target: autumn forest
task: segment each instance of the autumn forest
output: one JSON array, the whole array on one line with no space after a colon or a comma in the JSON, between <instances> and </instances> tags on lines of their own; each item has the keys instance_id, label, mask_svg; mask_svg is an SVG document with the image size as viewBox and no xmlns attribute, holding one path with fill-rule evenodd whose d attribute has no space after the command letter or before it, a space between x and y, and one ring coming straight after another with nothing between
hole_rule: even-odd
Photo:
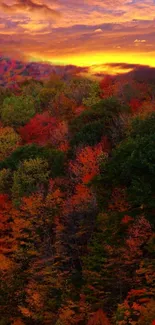
<instances>
[{"instance_id":1,"label":"autumn forest","mask_svg":"<svg viewBox=\"0 0 155 325\"><path fill-rule=\"evenodd\" d=\"M1 284L0 293L1 316L0 325L155 325L155 236L154 232L155 194L155 77L145 78L146 74L142 75L107 76L97 79L89 78L75 74L67 74L63 71L61 75L55 72L45 79L26 78L26 74L16 80L15 86L6 82L8 73L0 88L0 220L1 224L0 273Z\"/></svg>"}]
</instances>

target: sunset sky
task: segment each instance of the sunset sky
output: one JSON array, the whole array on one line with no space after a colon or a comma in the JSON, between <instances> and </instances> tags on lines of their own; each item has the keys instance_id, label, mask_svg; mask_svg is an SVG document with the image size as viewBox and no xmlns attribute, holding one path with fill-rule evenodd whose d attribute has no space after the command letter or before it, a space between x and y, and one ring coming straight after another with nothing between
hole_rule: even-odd
<instances>
[{"instance_id":1,"label":"sunset sky","mask_svg":"<svg viewBox=\"0 0 155 325\"><path fill-rule=\"evenodd\" d=\"M130 70L133 64L147 65L155 67L155 0L0 0L0 54L33 61L49 61L54 64L72 64L80 66L91 66L92 71L98 72L101 71L121 70L121 65L119 66L112 63L127 63L126 70Z\"/></svg>"}]
</instances>

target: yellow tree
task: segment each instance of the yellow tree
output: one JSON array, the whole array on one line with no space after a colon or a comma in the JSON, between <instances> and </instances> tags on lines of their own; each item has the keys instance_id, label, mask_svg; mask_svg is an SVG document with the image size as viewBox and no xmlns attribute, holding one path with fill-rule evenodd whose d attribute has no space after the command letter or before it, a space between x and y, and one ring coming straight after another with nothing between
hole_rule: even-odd
<instances>
[{"instance_id":1,"label":"yellow tree","mask_svg":"<svg viewBox=\"0 0 155 325\"><path fill-rule=\"evenodd\" d=\"M19 146L20 140L20 136L16 133L12 127L0 127L0 160L4 160L7 157Z\"/></svg>"}]
</instances>

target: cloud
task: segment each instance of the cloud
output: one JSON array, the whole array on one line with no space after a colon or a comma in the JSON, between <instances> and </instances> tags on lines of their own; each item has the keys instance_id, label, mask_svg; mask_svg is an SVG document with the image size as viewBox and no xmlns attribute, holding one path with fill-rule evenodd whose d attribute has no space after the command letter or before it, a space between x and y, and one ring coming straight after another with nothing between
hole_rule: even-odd
<instances>
[{"instance_id":1,"label":"cloud","mask_svg":"<svg viewBox=\"0 0 155 325\"><path fill-rule=\"evenodd\" d=\"M122 80L122 78L126 80L134 80L145 84L150 83L155 84L155 68L151 67L147 65L133 64L117 63L113 63L111 64L107 64L100 66L100 72L97 72L93 74L95 77L99 78L103 78L105 75L110 74L111 74L117 78L117 80Z\"/></svg>"},{"instance_id":2,"label":"cloud","mask_svg":"<svg viewBox=\"0 0 155 325\"><path fill-rule=\"evenodd\" d=\"M1 29L5 28L5 24L4 23L0 23L0 29Z\"/></svg>"},{"instance_id":3,"label":"cloud","mask_svg":"<svg viewBox=\"0 0 155 325\"><path fill-rule=\"evenodd\" d=\"M100 64L109 62L127 62L131 64L149 64L155 67L155 37L154 0L69 0L0 0L0 37L1 51L18 56L22 56L30 60L48 60L51 62L63 64L73 64L82 66ZM106 67L114 71L117 67Z\"/></svg>"},{"instance_id":4,"label":"cloud","mask_svg":"<svg viewBox=\"0 0 155 325\"><path fill-rule=\"evenodd\" d=\"M18 24L18 26L24 28L22 29L26 29L25 33L26 31L27 33L27 30L31 32L39 32L44 30L49 26L48 22L42 22L36 23L36 21L29 21L31 22Z\"/></svg>"},{"instance_id":5,"label":"cloud","mask_svg":"<svg viewBox=\"0 0 155 325\"><path fill-rule=\"evenodd\" d=\"M102 31L102 29L100 28L97 29L96 28L94 32L97 33L101 33Z\"/></svg>"},{"instance_id":6,"label":"cloud","mask_svg":"<svg viewBox=\"0 0 155 325\"><path fill-rule=\"evenodd\" d=\"M142 39L143 40L139 39L136 39L135 38L134 43L146 43L146 40Z\"/></svg>"},{"instance_id":7,"label":"cloud","mask_svg":"<svg viewBox=\"0 0 155 325\"><path fill-rule=\"evenodd\" d=\"M106 64L106 66L111 67L125 69L123 70L130 69L135 69L139 67L140 66L142 66L137 64L122 63L109 63L111 64Z\"/></svg>"},{"instance_id":8,"label":"cloud","mask_svg":"<svg viewBox=\"0 0 155 325\"><path fill-rule=\"evenodd\" d=\"M147 82L155 84L155 67L151 67L148 65L133 64L121 63L111 63L113 64L108 64L108 66L115 67L122 69L124 69L124 75L124 76L129 77L131 77L136 80L140 82L147 83ZM129 70L127 69L131 69L131 71L126 73L125 69L126 70Z\"/></svg>"},{"instance_id":9,"label":"cloud","mask_svg":"<svg viewBox=\"0 0 155 325\"><path fill-rule=\"evenodd\" d=\"M21 13L30 15L35 14L43 17L54 18L59 17L60 15L60 13L56 10L53 9L47 5L38 3L31 0L17 0L17 2L15 4L11 5L9 5L4 2L3 1L0 5L0 9L6 13L9 14L16 14Z\"/></svg>"}]
</instances>

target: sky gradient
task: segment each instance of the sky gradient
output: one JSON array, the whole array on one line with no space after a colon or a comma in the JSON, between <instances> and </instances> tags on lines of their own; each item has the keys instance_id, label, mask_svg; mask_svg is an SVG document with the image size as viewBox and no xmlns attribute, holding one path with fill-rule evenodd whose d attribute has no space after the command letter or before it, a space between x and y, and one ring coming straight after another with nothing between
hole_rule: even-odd
<instances>
[{"instance_id":1,"label":"sky gradient","mask_svg":"<svg viewBox=\"0 0 155 325\"><path fill-rule=\"evenodd\" d=\"M90 71L97 72L104 71L113 73L124 70L121 66L112 63L127 63L126 68L126 72L130 70L130 65L137 64L155 67L155 0L0 0L0 54L11 56L15 58L23 59L33 61L49 61L54 64L72 64L80 66L91 66Z\"/></svg>"}]
</instances>

